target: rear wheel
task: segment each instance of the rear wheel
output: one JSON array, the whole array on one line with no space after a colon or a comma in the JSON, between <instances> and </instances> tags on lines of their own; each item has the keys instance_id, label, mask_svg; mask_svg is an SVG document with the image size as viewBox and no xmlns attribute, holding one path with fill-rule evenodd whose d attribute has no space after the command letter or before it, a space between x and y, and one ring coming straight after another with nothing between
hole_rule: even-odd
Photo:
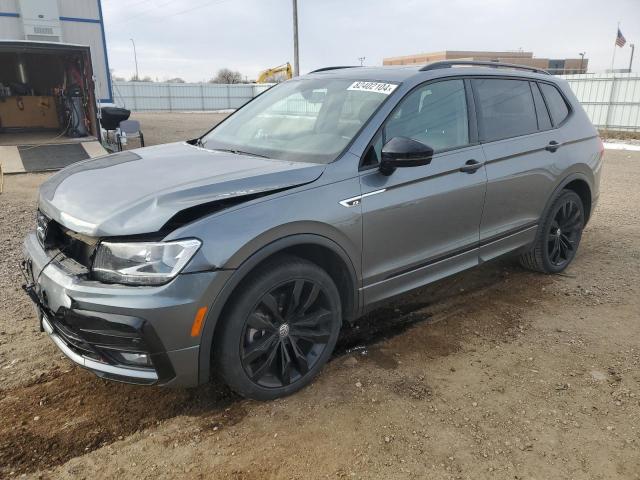
<instances>
[{"instance_id":1,"label":"rear wheel","mask_svg":"<svg viewBox=\"0 0 640 480\"><path fill-rule=\"evenodd\" d=\"M268 400L291 394L308 384L319 371L330 356L337 340L341 324L341 306L339 293L330 276L318 266L305 260L290 256L282 256L263 265L244 282L222 321L221 330L216 335L214 350L214 361L217 372L232 389L244 396L260 400Z\"/></svg>"},{"instance_id":2,"label":"rear wheel","mask_svg":"<svg viewBox=\"0 0 640 480\"><path fill-rule=\"evenodd\" d=\"M564 270L575 257L580 241L585 221L584 206L581 199L575 192L568 190L563 190L550 208L544 221L539 227L535 243L530 251L522 255L520 261L525 268L546 273L558 273Z\"/></svg>"}]
</instances>

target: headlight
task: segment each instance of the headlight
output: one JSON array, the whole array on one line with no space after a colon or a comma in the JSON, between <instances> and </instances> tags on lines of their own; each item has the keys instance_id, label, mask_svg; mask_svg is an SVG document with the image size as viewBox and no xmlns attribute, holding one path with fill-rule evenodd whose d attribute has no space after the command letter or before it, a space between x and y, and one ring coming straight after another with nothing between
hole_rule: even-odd
<instances>
[{"instance_id":1,"label":"headlight","mask_svg":"<svg viewBox=\"0 0 640 480\"><path fill-rule=\"evenodd\" d=\"M139 285L158 285L168 282L182 270L200 247L201 242L196 239L183 240L167 242L133 242L129 243L111 242L101 242L97 248L92 268L94 278L103 282Z\"/></svg>"}]
</instances>

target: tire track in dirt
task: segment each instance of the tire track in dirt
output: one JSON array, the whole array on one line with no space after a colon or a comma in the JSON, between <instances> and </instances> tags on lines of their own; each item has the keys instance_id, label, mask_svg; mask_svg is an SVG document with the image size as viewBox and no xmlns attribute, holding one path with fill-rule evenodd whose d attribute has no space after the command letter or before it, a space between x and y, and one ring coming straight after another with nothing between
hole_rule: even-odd
<instances>
[{"instance_id":1,"label":"tire track in dirt","mask_svg":"<svg viewBox=\"0 0 640 480\"><path fill-rule=\"evenodd\" d=\"M237 397L224 387L213 384L194 389L166 389L119 384L100 379L77 367L68 372L50 376L30 385L7 391L0 392L0 418L4 419L0 427L0 478L13 472L18 474L30 472L61 464L70 459L96 449L167 419L180 415L223 414L225 410Z\"/></svg>"}]
</instances>

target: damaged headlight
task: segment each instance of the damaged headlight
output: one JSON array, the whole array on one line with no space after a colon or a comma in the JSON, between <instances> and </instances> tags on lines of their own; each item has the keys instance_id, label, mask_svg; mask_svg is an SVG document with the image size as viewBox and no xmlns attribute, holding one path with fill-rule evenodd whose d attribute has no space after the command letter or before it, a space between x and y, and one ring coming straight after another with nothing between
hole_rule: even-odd
<instances>
[{"instance_id":1,"label":"damaged headlight","mask_svg":"<svg viewBox=\"0 0 640 480\"><path fill-rule=\"evenodd\" d=\"M102 282L138 285L157 285L166 283L176 276L186 265L200 247L201 243L198 239L188 239L168 242L133 242L129 243L113 242L101 242L97 248L93 262L92 271L94 278Z\"/></svg>"}]
</instances>

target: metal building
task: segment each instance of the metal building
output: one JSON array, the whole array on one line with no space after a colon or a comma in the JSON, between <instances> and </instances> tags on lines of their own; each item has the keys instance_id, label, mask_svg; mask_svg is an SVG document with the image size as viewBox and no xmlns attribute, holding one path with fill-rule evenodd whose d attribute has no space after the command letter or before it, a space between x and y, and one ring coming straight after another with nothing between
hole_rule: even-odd
<instances>
[{"instance_id":1,"label":"metal building","mask_svg":"<svg viewBox=\"0 0 640 480\"><path fill-rule=\"evenodd\" d=\"M0 0L0 40L15 40L62 43L90 46L93 73L95 77L96 98L102 103L112 103L113 99L101 4L101 0Z\"/></svg>"},{"instance_id":2,"label":"metal building","mask_svg":"<svg viewBox=\"0 0 640 480\"><path fill-rule=\"evenodd\" d=\"M100 0L0 0L0 170L6 173L57 169L75 161L104 153L100 145L101 135L99 120L100 104L113 104L112 86L110 79L103 20Z\"/></svg>"}]
</instances>

